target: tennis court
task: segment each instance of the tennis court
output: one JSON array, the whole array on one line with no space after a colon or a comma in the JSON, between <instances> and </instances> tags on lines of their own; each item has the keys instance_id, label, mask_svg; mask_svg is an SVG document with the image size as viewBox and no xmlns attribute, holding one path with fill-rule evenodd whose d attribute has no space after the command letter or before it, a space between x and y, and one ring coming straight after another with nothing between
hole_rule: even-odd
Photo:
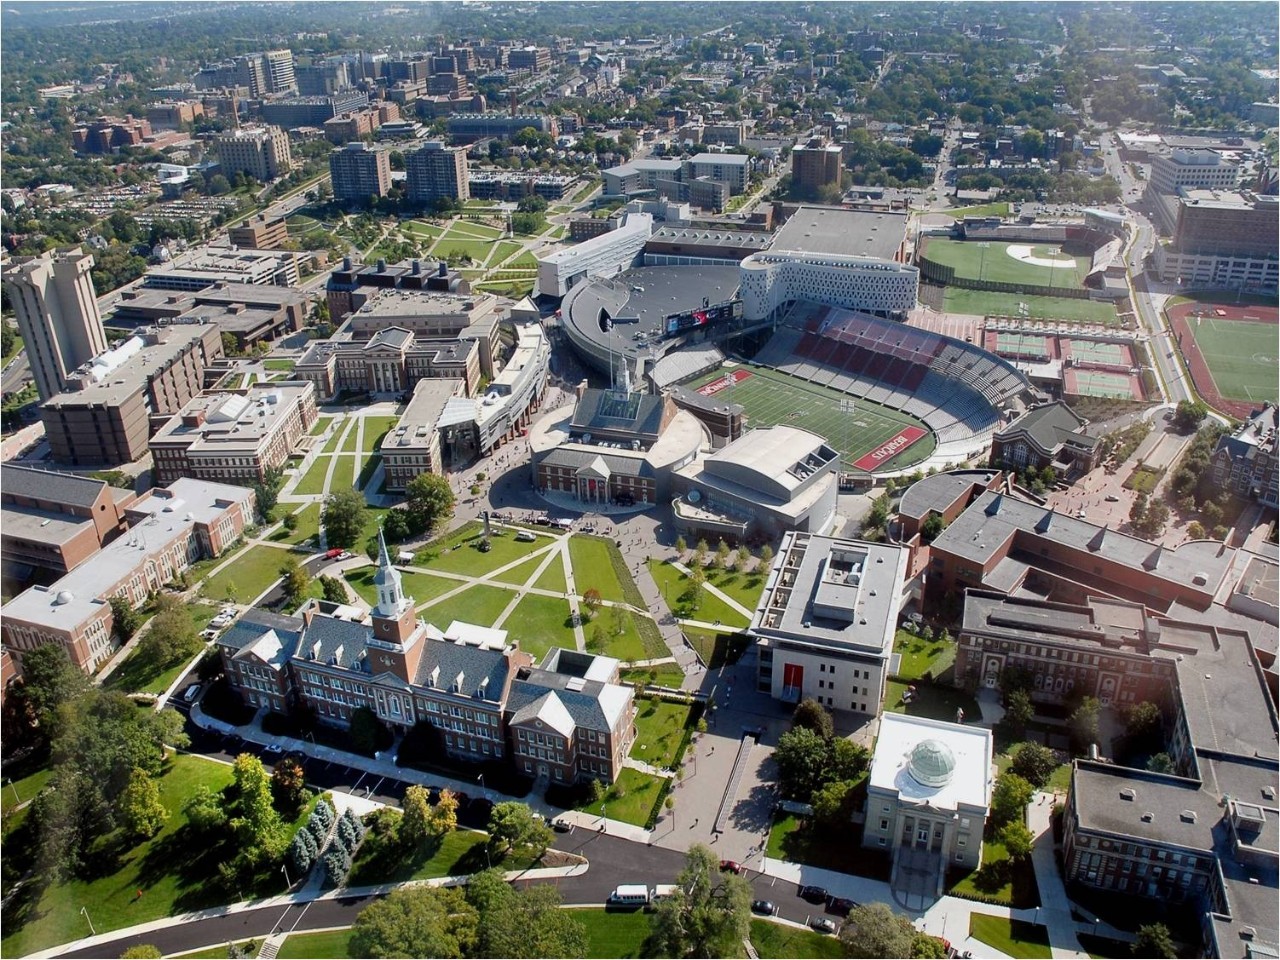
<instances>
[{"instance_id":1,"label":"tennis court","mask_svg":"<svg viewBox=\"0 0 1280 960\"><path fill-rule=\"evenodd\" d=\"M958 241L931 237L927 240L922 256L933 262L953 268L957 278L994 282L1026 284L1033 286L1080 287L1091 267L1091 258L1066 254L1058 244L1031 245L1024 242L982 241Z\"/></svg>"},{"instance_id":2,"label":"tennis court","mask_svg":"<svg viewBox=\"0 0 1280 960\"><path fill-rule=\"evenodd\" d=\"M876 471L902 468L926 459L936 447L936 438L918 418L767 368L736 368L713 371L687 382L686 386L696 389L712 383L724 384L714 395L744 406L749 427L762 427L782 424L807 430L823 437L838 451L846 468L906 433L909 439L916 437L916 427L923 433L917 441L897 441L901 452L889 459L880 460ZM740 377L729 387L727 375L731 370ZM843 412L850 403L852 412Z\"/></svg>"},{"instance_id":3,"label":"tennis court","mask_svg":"<svg viewBox=\"0 0 1280 960\"><path fill-rule=\"evenodd\" d=\"M1103 366L1130 368L1135 365L1131 351L1126 345L1088 340L1071 339L1065 342L1069 349L1063 352L1074 359L1077 364L1093 364Z\"/></svg>"},{"instance_id":4,"label":"tennis court","mask_svg":"<svg viewBox=\"0 0 1280 960\"><path fill-rule=\"evenodd\" d=\"M1007 357L1045 361L1057 355L1050 338L1036 334L1030 334L1013 331L996 331L987 337L987 349Z\"/></svg>"},{"instance_id":5,"label":"tennis court","mask_svg":"<svg viewBox=\"0 0 1280 960\"><path fill-rule=\"evenodd\" d=\"M1135 399L1133 379L1128 375L1096 370L1086 370L1074 368L1064 373L1064 385L1067 393L1077 396Z\"/></svg>"}]
</instances>

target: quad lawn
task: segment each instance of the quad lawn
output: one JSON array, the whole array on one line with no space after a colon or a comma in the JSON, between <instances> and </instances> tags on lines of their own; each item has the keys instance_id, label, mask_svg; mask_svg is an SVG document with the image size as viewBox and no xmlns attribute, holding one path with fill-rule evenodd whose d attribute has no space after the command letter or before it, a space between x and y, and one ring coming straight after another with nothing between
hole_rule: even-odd
<instances>
[{"instance_id":1,"label":"quad lawn","mask_svg":"<svg viewBox=\"0 0 1280 960\"><path fill-rule=\"evenodd\" d=\"M518 640L520 649L532 655L539 663L550 647L557 646L572 650L576 649L576 640L571 624L571 613L567 600L528 594L522 598L509 617L504 621L503 628L509 630L512 639ZM516 595L503 592L508 602ZM437 623L443 628L447 624Z\"/></svg>"},{"instance_id":2,"label":"quad lawn","mask_svg":"<svg viewBox=\"0 0 1280 960\"><path fill-rule=\"evenodd\" d=\"M949 887L948 892L954 896L993 901L1016 908L1032 908L1039 904L1038 892L1033 865L1029 859L1018 864L1011 861L1005 848L997 839L985 839L980 868L964 875Z\"/></svg>"},{"instance_id":3,"label":"quad lawn","mask_svg":"<svg viewBox=\"0 0 1280 960\"><path fill-rule=\"evenodd\" d=\"M595 802L579 807L583 812L596 816L605 815L610 819L629 823L643 827L659 799L664 780L625 766L614 785L609 788L601 802ZM624 796L617 795L620 788Z\"/></svg>"},{"instance_id":4,"label":"quad lawn","mask_svg":"<svg viewBox=\"0 0 1280 960\"><path fill-rule=\"evenodd\" d=\"M902 680L911 681L920 680L927 672L935 678L954 662L955 650L956 645L954 641L936 638L927 640L900 628L895 635L894 651L900 655L901 661L895 676Z\"/></svg>"},{"instance_id":5,"label":"quad lawn","mask_svg":"<svg viewBox=\"0 0 1280 960\"><path fill-rule=\"evenodd\" d=\"M485 224L476 220L462 219L454 222L445 235L453 234L489 240L498 240L502 235L502 230ZM485 204L491 206L491 202Z\"/></svg>"},{"instance_id":6,"label":"quad lawn","mask_svg":"<svg viewBox=\"0 0 1280 960\"><path fill-rule=\"evenodd\" d=\"M534 584L537 588L563 593L567 590L567 583L562 560L558 558L549 564Z\"/></svg>"},{"instance_id":7,"label":"quad lawn","mask_svg":"<svg viewBox=\"0 0 1280 960\"><path fill-rule=\"evenodd\" d=\"M354 453L359 452L360 447L359 442L359 427L357 419L353 419L341 447L341 452L350 453ZM369 429L368 424L365 429Z\"/></svg>"},{"instance_id":8,"label":"quad lawn","mask_svg":"<svg viewBox=\"0 0 1280 960\"><path fill-rule=\"evenodd\" d=\"M510 591L495 587L477 585L419 611L421 616L445 631L453 620L487 627L492 625L515 596Z\"/></svg>"},{"instance_id":9,"label":"quad lawn","mask_svg":"<svg viewBox=\"0 0 1280 960\"><path fill-rule=\"evenodd\" d=\"M965 691L924 682L915 683L916 693L911 703L905 705L902 699L908 684L891 679L886 685L884 704L885 709L914 716L922 716L955 723L957 709L963 709L965 718L970 722L982 716L976 700Z\"/></svg>"},{"instance_id":10,"label":"quad lawn","mask_svg":"<svg viewBox=\"0 0 1280 960\"><path fill-rule=\"evenodd\" d=\"M521 245L510 241L501 241L495 245L491 259L492 263L497 264L502 262L512 256L521 249Z\"/></svg>"},{"instance_id":11,"label":"quad lawn","mask_svg":"<svg viewBox=\"0 0 1280 960\"><path fill-rule=\"evenodd\" d=\"M296 495L317 495L325 492L325 481L330 463L335 458L321 455L316 457L306 474L300 479L292 492Z\"/></svg>"},{"instance_id":12,"label":"quad lawn","mask_svg":"<svg viewBox=\"0 0 1280 960\"><path fill-rule=\"evenodd\" d=\"M234 602L249 603L269 588L281 575L279 571L281 566L290 555L289 551L259 544L240 554L235 561L204 582L201 589L203 595L216 601L232 600L227 588L234 587Z\"/></svg>"},{"instance_id":13,"label":"quad lawn","mask_svg":"<svg viewBox=\"0 0 1280 960\"><path fill-rule=\"evenodd\" d=\"M584 624L585 637L589 651L616 658L624 662L665 658L670 656L670 651L658 636L659 648L651 640L648 644L641 631L642 627L639 615L625 608L605 606L601 608L592 621Z\"/></svg>"},{"instance_id":14,"label":"quad lawn","mask_svg":"<svg viewBox=\"0 0 1280 960\"><path fill-rule=\"evenodd\" d=\"M631 684L638 683L648 684L652 683L665 687L680 688L685 675L676 663L672 662L648 667L641 667L624 669L620 670L620 678L622 682ZM651 673L657 675L651 678Z\"/></svg>"},{"instance_id":15,"label":"quad lawn","mask_svg":"<svg viewBox=\"0 0 1280 960\"><path fill-rule=\"evenodd\" d=\"M389 416L381 417L365 417L363 427L363 452L370 453L377 451L384 436L399 423L399 417Z\"/></svg>"},{"instance_id":16,"label":"quad lawn","mask_svg":"<svg viewBox=\"0 0 1280 960\"><path fill-rule=\"evenodd\" d=\"M330 482L329 490L331 491L347 487L354 487L356 472L357 457L351 456L337 456L337 461Z\"/></svg>"},{"instance_id":17,"label":"quad lawn","mask_svg":"<svg viewBox=\"0 0 1280 960\"><path fill-rule=\"evenodd\" d=\"M586 927L588 943L585 958L638 958L646 955L642 948L651 932L651 914L641 910L627 911L610 911L599 908L574 910L571 915Z\"/></svg>"},{"instance_id":18,"label":"quad lawn","mask_svg":"<svg viewBox=\"0 0 1280 960\"><path fill-rule=\"evenodd\" d=\"M282 371L289 372L293 370L297 362L289 359L280 359L267 359L262 362L265 369L272 371Z\"/></svg>"},{"instance_id":19,"label":"quad lawn","mask_svg":"<svg viewBox=\"0 0 1280 960\"><path fill-rule=\"evenodd\" d=\"M975 913L970 916L970 936L1000 951L1006 955L1024 960L1039 960L1052 957L1046 927L1002 917Z\"/></svg>"},{"instance_id":20,"label":"quad lawn","mask_svg":"<svg viewBox=\"0 0 1280 960\"><path fill-rule=\"evenodd\" d=\"M415 565L423 568L479 577L547 547L546 542L536 541L532 543L515 541L514 533L495 534L490 540L491 550L483 553L479 548L483 535L483 525L473 521L454 532L427 545L415 557Z\"/></svg>"},{"instance_id":21,"label":"quad lawn","mask_svg":"<svg viewBox=\"0 0 1280 960\"><path fill-rule=\"evenodd\" d=\"M342 960L351 956L349 945L351 934L350 928L310 933L291 933L280 947L276 955L279 960Z\"/></svg>"},{"instance_id":22,"label":"quad lawn","mask_svg":"<svg viewBox=\"0 0 1280 960\"><path fill-rule=\"evenodd\" d=\"M160 832L152 839L130 847L117 831L97 842L92 866L85 870L83 879L27 887L28 893L7 905L0 951L5 956L21 956L87 936L90 931L79 907L89 905L95 930L101 933L227 903L228 894L217 882L217 862L228 854L221 844L212 846L191 836L182 807L200 785L219 791L232 781L231 767L188 755L175 755L159 779L161 800L171 815ZM242 892L245 899L282 893L285 880L278 869L264 872L257 886L246 885ZM311 810L307 804L294 827L305 821ZM134 892L141 889L145 895L139 900ZM25 898L38 895L38 904Z\"/></svg>"},{"instance_id":23,"label":"quad lawn","mask_svg":"<svg viewBox=\"0 0 1280 960\"><path fill-rule=\"evenodd\" d=\"M1069 790L1071 771L1071 763L1067 762L1059 765L1055 770L1046 784L1042 789L1049 792L1058 792L1065 795ZM1008 768L1017 752L1024 743L1016 742L1003 747L1000 743L999 728L997 728L997 748L1001 751L995 755L994 760L1000 774Z\"/></svg>"},{"instance_id":24,"label":"quad lawn","mask_svg":"<svg viewBox=\"0 0 1280 960\"><path fill-rule=\"evenodd\" d=\"M470 257L471 262L475 264L483 264L491 251L493 246L489 241L462 237L457 233L452 231L437 242L433 248L431 255L435 258L452 258L456 256L463 256Z\"/></svg>"},{"instance_id":25,"label":"quad lawn","mask_svg":"<svg viewBox=\"0 0 1280 960\"><path fill-rule=\"evenodd\" d=\"M695 608L690 583L687 577L668 562L654 559L649 561L649 568L668 606L677 618L697 620L709 623L720 623L731 628L743 628L749 624L749 618L742 615L704 588L700 599Z\"/></svg>"},{"instance_id":26,"label":"quad lawn","mask_svg":"<svg viewBox=\"0 0 1280 960\"><path fill-rule=\"evenodd\" d=\"M478 831L462 829L450 832L434 850L425 844L415 849L392 842L391 837L375 835L373 831L368 832L358 851L347 881L348 887L354 887L473 873L486 868L485 847L488 835ZM509 865L503 861L504 869L517 869L527 866L528 862Z\"/></svg>"},{"instance_id":27,"label":"quad lawn","mask_svg":"<svg viewBox=\"0 0 1280 960\"><path fill-rule=\"evenodd\" d=\"M502 573L496 575L491 579L496 582L522 586L530 579L537 570L539 566L545 559L545 555L538 555ZM553 566L560 562L558 558L552 562Z\"/></svg>"},{"instance_id":28,"label":"quad lawn","mask_svg":"<svg viewBox=\"0 0 1280 960\"><path fill-rule=\"evenodd\" d=\"M319 416L309 432L309 436L318 436L324 433L333 419L331 416Z\"/></svg>"},{"instance_id":29,"label":"quad lawn","mask_svg":"<svg viewBox=\"0 0 1280 960\"><path fill-rule=\"evenodd\" d=\"M290 531L282 526L268 538L274 542L287 543L293 545L297 545L317 536L319 532L319 520L322 507L321 503L312 503L303 507L295 513L297 524L294 530ZM295 509L293 505L285 505L285 509L291 512ZM284 519L282 514L279 519Z\"/></svg>"},{"instance_id":30,"label":"quad lawn","mask_svg":"<svg viewBox=\"0 0 1280 960\"><path fill-rule=\"evenodd\" d=\"M864 876L885 881L889 879L891 864L887 855L861 846L861 830L856 828L834 836L831 831L811 827L807 819L791 814L779 813L775 818L768 840L767 857Z\"/></svg>"},{"instance_id":31,"label":"quad lawn","mask_svg":"<svg viewBox=\"0 0 1280 960\"><path fill-rule=\"evenodd\" d=\"M464 584L459 581L401 570L402 583L405 593L420 605ZM362 598L372 606L377 604L376 590L372 584L378 568L372 565L344 572L343 577Z\"/></svg>"},{"instance_id":32,"label":"quad lawn","mask_svg":"<svg viewBox=\"0 0 1280 960\"><path fill-rule=\"evenodd\" d=\"M569 546L576 586L580 595L594 587L604 600L623 602L625 598L612 561L608 542L599 539L575 535L570 538Z\"/></svg>"},{"instance_id":33,"label":"quad lawn","mask_svg":"<svg viewBox=\"0 0 1280 960\"><path fill-rule=\"evenodd\" d=\"M725 570L706 568L707 582L717 588L750 611L754 611L758 603L766 581L767 570L763 569L757 561L756 567L745 573L738 572L736 568Z\"/></svg>"},{"instance_id":34,"label":"quad lawn","mask_svg":"<svg viewBox=\"0 0 1280 960\"><path fill-rule=\"evenodd\" d=\"M689 705L653 700L637 702L638 709L636 718L637 736L629 756L657 767L670 767L675 763L676 755L690 721L692 709Z\"/></svg>"},{"instance_id":35,"label":"quad lawn","mask_svg":"<svg viewBox=\"0 0 1280 960\"><path fill-rule=\"evenodd\" d=\"M128 693L149 693L158 695L164 692L191 660L189 656L167 667L159 667L153 662L140 655L139 650L135 649L103 682L105 688ZM207 628L209 622L218 612L217 605L196 602L185 607L197 631Z\"/></svg>"},{"instance_id":36,"label":"quad lawn","mask_svg":"<svg viewBox=\"0 0 1280 960\"><path fill-rule=\"evenodd\" d=\"M838 958L843 956L842 945L838 938L757 918L751 918L750 940L759 957L765 960L796 958Z\"/></svg>"},{"instance_id":37,"label":"quad lawn","mask_svg":"<svg viewBox=\"0 0 1280 960\"><path fill-rule=\"evenodd\" d=\"M348 420L336 426L333 433L327 441L322 453L328 454L338 452L340 446L348 431L354 431L354 421Z\"/></svg>"}]
</instances>

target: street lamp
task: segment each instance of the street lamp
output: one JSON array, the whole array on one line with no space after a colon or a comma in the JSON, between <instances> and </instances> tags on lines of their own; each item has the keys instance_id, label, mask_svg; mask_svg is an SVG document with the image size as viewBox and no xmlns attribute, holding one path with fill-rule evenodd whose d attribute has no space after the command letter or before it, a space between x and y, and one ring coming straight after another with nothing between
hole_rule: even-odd
<instances>
[{"instance_id":1,"label":"street lamp","mask_svg":"<svg viewBox=\"0 0 1280 960\"><path fill-rule=\"evenodd\" d=\"M86 919L90 928L92 935L96 936L96 931L88 914L86 907L82 906L80 912Z\"/></svg>"},{"instance_id":2,"label":"street lamp","mask_svg":"<svg viewBox=\"0 0 1280 960\"><path fill-rule=\"evenodd\" d=\"M282 871L284 875L286 882L286 889L290 889L292 885L288 873L287 868L287 864L282 863Z\"/></svg>"},{"instance_id":3,"label":"street lamp","mask_svg":"<svg viewBox=\"0 0 1280 960\"><path fill-rule=\"evenodd\" d=\"M12 777L9 777L8 780L10 786L14 794L15 798L15 803L21 804L19 793L16 788L16 785Z\"/></svg>"}]
</instances>

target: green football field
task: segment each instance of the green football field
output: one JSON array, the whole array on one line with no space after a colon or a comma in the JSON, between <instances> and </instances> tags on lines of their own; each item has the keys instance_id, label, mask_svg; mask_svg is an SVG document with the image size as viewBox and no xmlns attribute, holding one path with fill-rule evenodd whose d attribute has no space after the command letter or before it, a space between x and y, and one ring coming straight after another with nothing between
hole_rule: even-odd
<instances>
[{"instance_id":1,"label":"green football field","mask_svg":"<svg viewBox=\"0 0 1280 960\"><path fill-rule=\"evenodd\" d=\"M733 369L746 370L750 376L715 396L743 405L749 427L762 427L782 424L807 430L823 437L839 452L846 467L911 425L926 430L926 435L897 456L881 465L878 470L899 469L926 459L936 447L936 438L926 425L915 417L767 368L727 367L701 376L684 384L693 389L723 378ZM841 404L851 400L855 403L853 413L842 413Z\"/></svg>"},{"instance_id":2,"label":"green football field","mask_svg":"<svg viewBox=\"0 0 1280 960\"><path fill-rule=\"evenodd\" d=\"M1091 265L1090 258L1065 254L1057 244L1032 245L999 241L957 241L932 237L927 240L923 255L930 260L954 268L957 278L1009 283L1023 283L1036 286L1077 287L1082 285ZM1040 259L1065 261L1060 265L1054 266L1027 263L1017 259L1008 252L1011 247L1029 247L1032 256Z\"/></svg>"},{"instance_id":3,"label":"green football field","mask_svg":"<svg viewBox=\"0 0 1280 960\"><path fill-rule=\"evenodd\" d=\"M1270 324L1210 317L1187 317L1187 323L1206 362L1221 397L1255 403L1266 401L1276 402L1280 393L1280 368L1277 364L1277 327Z\"/></svg>"},{"instance_id":4,"label":"green football field","mask_svg":"<svg viewBox=\"0 0 1280 960\"><path fill-rule=\"evenodd\" d=\"M1108 302L1080 299L1014 294L945 287L943 308L946 312L982 316L997 316L1020 317L1020 304L1026 304L1026 318L1041 320L1059 320L1100 324L1108 326L1118 325L1118 318L1114 306Z\"/></svg>"}]
</instances>

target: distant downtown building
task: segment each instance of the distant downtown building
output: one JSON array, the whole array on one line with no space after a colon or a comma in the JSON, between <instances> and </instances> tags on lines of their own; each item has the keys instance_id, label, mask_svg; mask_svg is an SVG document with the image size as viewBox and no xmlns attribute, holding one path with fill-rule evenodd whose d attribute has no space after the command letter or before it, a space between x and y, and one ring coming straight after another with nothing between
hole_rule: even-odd
<instances>
[{"instance_id":1,"label":"distant downtown building","mask_svg":"<svg viewBox=\"0 0 1280 960\"><path fill-rule=\"evenodd\" d=\"M75 466L113 466L134 462L147 453L153 416L175 414L202 389L205 368L224 355L220 331L215 324L176 324L163 327L138 329L131 337L72 372L68 379L68 390L42 403L41 417L54 461Z\"/></svg>"},{"instance_id":2,"label":"distant downtown building","mask_svg":"<svg viewBox=\"0 0 1280 960\"><path fill-rule=\"evenodd\" d=\"M555 136L559 133L555 118L541 114L517 115L495 112L484 113L458 113L446 119L446 129L452 141L459 144L469 144L487 137L510 139L521 130L530 127L539 132Z\"/></svg>"},{"instance_id":3,"label":"distant downtown building","mask_svg":"<svg viewBox=\"0 0 1280 960\"><path fill-rule=\"evenodd\" d=\"M289 173L292 167L291 153L288 136L281 128L274 126L244 128L221 134L215 142L222 173L229 178L239 172L245 172L263 182L269 182Z\"/></svg>"},{"instance_id":4,"label":"distant downtown building","mask_svg":"<svg viewBox=\"0 0 1280 960\"><path fill-rule=\"evenodd\" d=\"M317 417L314 386L305 381L256 384L243 391L210 391L194 397L150 439L155 482L160 486L182 477L252 486L263 479L266 470L283 467L299 442L315 424Z\"/></svg>"},{"instance_id":5,"label":"distant downtown building","mask_svg":"<svg viewBox=\"0 0 1280 960\"><path fill-rule=\"evenodd\" d=\"M389 154L385 149L371 147L363 142L353 142L331 152L329 160L334 198L342 203L366 204L371 196L385 197L391 185Z\"/></svg>"},{"instance_id":6,"label":"distant downtown building","mask_svg":"<svg viewBox=\"0 0 1280 960\"><path fill-rule=\"evenodd\" d=\"M130 528L53 584L32 586L0 609L0 640L16 657L49 642L65 648L72 662L87 672L94 672L116 649L110 598L120 595L137 607L199 560L219 556L253 521L255 496L251 489L182 478L166 488L154 488L126 508Z\"/></svg>"},{"instance_id":7,"label":"distant downtown building","mask_svg":"<svg viewBox=\"0 0 1280 960\"><path fill-rule=\"evenodd\" d=\"M405 154L405 165L408 196L411 202L425 206L444 197L464 201L470 198L468 173L465 147L448 147L439 141L428 141L420 149Z\"/></svg>"},{"instance_id":8,"label":"distant downtown building","mask_svg":"<svg viewBox=\"0 0 1280 960\"><path fill-rule=\"evenodd\" d=\"M839 145L831 143L818 136L794 148L791 155L793 186L814 191L830 186L839 186L841 181L841 169L842 152Z\"/></svg>"},{"instance_id":9,"label":"distant downtown building","mask_svg":"<svg viewBox=\"0 0 1280 960\"><path fill-rule=\"evenodd\" d=\"M69 373L107 350L107 342L90 273L94 263L93 256L76 247L31 257L15 258L2 275L8 289L40 398L46 401L62 392Z\"/></svg>"}]
</instances>

